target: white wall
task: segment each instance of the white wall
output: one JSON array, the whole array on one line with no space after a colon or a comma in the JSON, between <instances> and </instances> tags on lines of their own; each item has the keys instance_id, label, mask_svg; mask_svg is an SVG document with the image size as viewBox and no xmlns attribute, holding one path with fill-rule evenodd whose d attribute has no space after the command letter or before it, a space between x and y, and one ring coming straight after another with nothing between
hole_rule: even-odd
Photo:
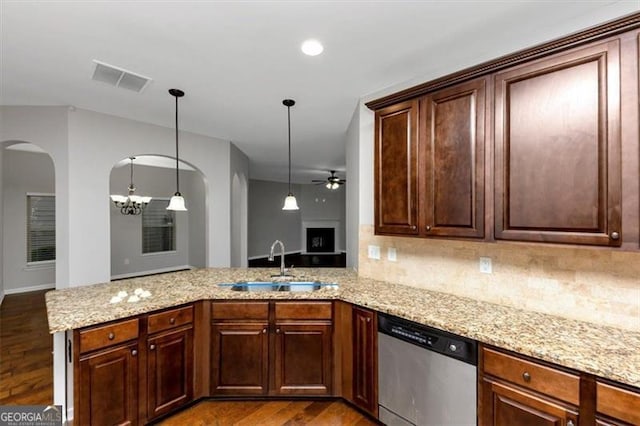
<instances>
[{"instance_id":1,"label":"white wall","mask_svg":"<svg viewBox=\"0 0 640 426\"><path fill-rule=\"evenodd\" d=\"M7 294L55 287L55 263L27 266L27 204L26 197L28 193L35 193L54 194L55 190L54 179L54 166L51 158L48 154L5 149L2 170L4 188L3 205L3 251L4 273L3 277L4 291Z\"/></svg>"},{"instance_id":2,"label":"white wall","mask_svg":"<svg viewBox=\"0 0 640 426\"><path fill-rule=\"evenodd\" d=\"M186 202L188 210L188 239L189 243L188 252L188 265L195 268L202 268L207 266L206 247L207 242L206 225L206 186L202 176L199 172L192 172L187 174L183 174L184 180L181 176L181 182L185 182L186 193L181 186L181 191L186 198Z\"/></svg>"},{"instance_id":3,"label":"white wall","mask_svg":"<svg viewBox=\"0 0 640 426\"><path fill-rule=\"evenodd\" d=\"M70 273L70 281L72 286L108 281L110 277L110 233L108 227L102 228L93 226L93 222L109 224L108 194L109 188L109 176L112 166L118 161L131 155L156 154L168 156L174 155L174 129L162 127L79 109L69 114L70 205L74 206L95 205L105 207L96 210L94 218L83 214L83 208L70 209L70 221L75 225L70 230L70 262L75 266ZM181 159L201 171L205 177L207 190L207 221L205 225L207 266L228 266L230 261L229 248L230 236L229 225L230 219L228 209L217 208L220 202L228 203L230 198L229 179L229 143L223 141L186 132L180 132ZM169 195L176 189L168 188ZM184 194L188 204L188 195Z\"/></svg>"},{"instance_id":4,"label":"white wall","mask_svg":"<svg viewBox=\"0 0 640 426\"><path fill-rule=\"evenodd\" d=\"M345 207L346 213L346 238L346 266L349 268L358 268L359 232L359 200L358 195L360 191L360 170L359 147L360 104L358 104L354 112L345 136L345 146L347 178Z\"/></svg>"},{"instance_id":5,"label":"white wall","mask_svg":"<svg viewBox=\"0 0 640 426\"><path fill-rule=\"evenodd\" d=\"M248 191L249 169L249 159L245 154L232 144L230 154L230 159L231 201L230 205L231 225L231 245L230 249L231 255L231 266L238 267L246 267L248 264Z\"/></svg>"},{"instance_id":6,"label":"white wall","mask_svg":"<svg viewBox=\"0 0 640 426\"><path fill-rule=\"evenodd\" d=\"M344 187L331 192L322 185L294 184L292 189L300 207L299 211L282 211L284 199L288 192L288 183L254 180L249 180L249 233L248 254L249 258L267 256L271 245L276 238L284 242L287 253L305 251L303 244L302 225L304 221L334 221L339 222L339 230L336 236L336 245L341 250L345 250L345 192Z\"/></svg>"},{"instance_id":7,"label":"white wall","mask_svg":"<svg viewBox=\"0 0 640 426\"><path fill-rule=\"evenodd\" d=\"M203 237L204 203L205 196L202 178L197 171L180 170L181 193L186 197L188 212L176 212L176 251L142 255L142 215L123 215L113 204L109 203L111 226L111 278L119 278L149 273L180 269L191 266L191 249L204 255L205 242ZM175 169L138 165L134 164L134 184L136 188L136 194L150 196L157 198L166 198L167 202L175 184ZM126 195L130 179L130 167L126 166L112 169L110 181L110 194ZM201 235L191 244L191 221L192 217L195 224L200 223L200 229L192 233Z\"/></svg>"},{"instance_id":8,"label":"white wall","mask_svg":"<svg viewBox=\"0 0 640 426\"><path fill-rule=\"evenodd\" d=\"M282 207L288 191L288 184L284 183L258 180L250 180L248 195L248 232L248 258L268 256L270 247L274 240L278 239L283 242L287 253L300 251L301 210L295 211L283 211ZM300 185L292 185L292 190L297 196L300 191Z\"/></svg>"}]
</instances>

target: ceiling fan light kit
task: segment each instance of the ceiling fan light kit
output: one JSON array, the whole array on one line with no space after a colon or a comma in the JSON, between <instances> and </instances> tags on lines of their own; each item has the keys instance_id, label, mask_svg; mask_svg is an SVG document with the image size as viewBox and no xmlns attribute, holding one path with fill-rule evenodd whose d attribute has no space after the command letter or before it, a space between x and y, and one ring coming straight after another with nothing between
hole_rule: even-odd
<instances>
[{"instance_id":1,"label":"ceiling fan light kit","mask_svg":"<svg viewBox=\"0 0 640 426\"><path fill-rule=\"evenodd\" d=\"M325 180L311 180L318 185L323 183L327 189L332 190L336 190L347 181L342 179L335 175L336 171L334 170L330 170L330 176Z\"/></svg>"}]
</instances>

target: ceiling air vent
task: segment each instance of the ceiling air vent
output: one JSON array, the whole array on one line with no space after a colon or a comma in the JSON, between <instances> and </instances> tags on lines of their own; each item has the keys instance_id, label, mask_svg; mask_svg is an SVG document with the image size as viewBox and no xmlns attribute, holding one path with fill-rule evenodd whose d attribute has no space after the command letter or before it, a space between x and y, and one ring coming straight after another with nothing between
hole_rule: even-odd
<instances>
[{"instance_id":1,"label":"ceiling air vent","mask_svg":"<svg viewBox=\"0 0 640 426\"><path fill-rule=\"evenodd\" d=\"M95 67L92 79L96 81L104 82L113 86L131 90L139 93L143 91L146 86L151 82L150 78L141 75L94 59Z\"/></svg>"}]
</instances>

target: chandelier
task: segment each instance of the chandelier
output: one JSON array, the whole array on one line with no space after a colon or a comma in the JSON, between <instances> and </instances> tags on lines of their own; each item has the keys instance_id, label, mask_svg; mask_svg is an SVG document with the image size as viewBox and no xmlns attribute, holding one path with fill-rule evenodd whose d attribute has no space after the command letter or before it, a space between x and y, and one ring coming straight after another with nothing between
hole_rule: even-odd
<instances>
[{"instance_id":1,"label":"chandelier","mask_svg":"<svg viewBox=\"0 0 640 426\"><path fill-rule=\"evenodd\" d=\"M135 191L136 189L133 183L133 162L136 157L129 157L130 161L130 184L128 187L128 196L116 195L111 195L110 197L116 207L120 209L121 214L126 215L140 215L144 209L152 199L152 197L135 195Z\"/></svg>"}]
</instances>

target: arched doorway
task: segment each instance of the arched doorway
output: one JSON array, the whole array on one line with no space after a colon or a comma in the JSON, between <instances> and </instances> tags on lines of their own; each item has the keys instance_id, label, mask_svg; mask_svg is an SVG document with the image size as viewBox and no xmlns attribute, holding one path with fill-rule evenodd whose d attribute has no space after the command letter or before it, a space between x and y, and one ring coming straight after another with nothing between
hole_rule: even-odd
<instances>
[{"instance_id":1,"label":"arched doorway","mask_svg":"<svg viewBox=\"0 0 640 426\"><path fill-rule=\"evenodd\" d=\"M2 325L2 343L0 347L0 369L3 373L3 393L0 397L0 405L36 405L53 403L53 340L49 332L43 293L55 287L56 264L55 166L50 154L38 146L24 141L5 141L0 144L0 300L0 321Z\"/></svg>"},{"instance_id":2,"label":"arched doorway","mask_svg":"<svg viewBox=\"0 0 640 426\"><path fill-rule=\"evenodd\" d=\"M135 195L152 197L150 203L138 214L127 214L110 202L111 279L118 279L206 266L205 211L207 192L203 175L197 168L180 160L180 191L184 196L187 208L187 212L174 212L165 210L170 198L175 191L175 159L163 156L144 154L122 159L113 166L110 175L110 195L116 194L126 196L128 187L131 183L131 167L133 158L133 183L136 188Z\"/></svg>"}]
</instances>

